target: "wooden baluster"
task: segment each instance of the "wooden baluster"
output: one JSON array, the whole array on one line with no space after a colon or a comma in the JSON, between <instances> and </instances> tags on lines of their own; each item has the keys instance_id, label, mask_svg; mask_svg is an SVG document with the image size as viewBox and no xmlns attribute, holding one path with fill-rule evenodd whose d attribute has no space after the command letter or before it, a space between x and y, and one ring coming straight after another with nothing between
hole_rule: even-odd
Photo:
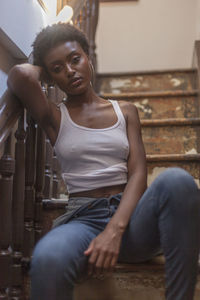
<instances>
[{"instance_id":1,"label":"wooden baluster","mask_svg":"<svg viewBox=\"0 0 200 300\"><path fill-rule=\"evenodd\" d=\"M0 182L0 300L8 300L9 298L7 291L11 284L11 251L10 247L11 243L12 219L11 213L12 211L12 193L13 177L15 165L14 159L11 156L11 136L9 136L5 143L4 155L2 157L0 161L0 175L1 173Z\"/></svg>"},{"instance_id":2,"label":"wooden baluster","mask_svg":"<svg viewBox=\"0 0 200 300\"><path fill-rule=\"evenodd\" d=\"M86 6L85 4L82 10L82 27L81 28L84 33L86 33Z\"/></svg>"},{"instance_id":3,"label":"wooden baluster","mask_svg":"<svg viewBox=\"0 0 200 300\"><path fill-rule=\"evenodd\" d=\"M49 140L47 137L45 140L46 151L45 164L45 178L44 189L43 194L45 199L51 199L51 193L52 173L51 169L52 163L53 150Z\"/></svg>"},{"instance_id":4,"label":"wooden baluster","mask_svg":"<svg viewBox=\"0 0 200 300\"><path fill-rule=\"evenodd\" d=\"M53 178L52 187L52 197L55 198L59 198L59 176L58 176L60 168L59 167L58 161L55 153L54 152L52 163Z\"/></svg>"},{"instance_id":5,"label":"wooden baluster","mask_svg":"<svg viewBox=\"0 0 200 300\"><path fill-rule=\"evenodd\" d=\"M85 29L85 33L88 39L89 43L90 43L90 34L91 26L90 28L91 23L90 25L91 11L91 0L86 0L85 8L86 12L86 20Z\"/></svg>"},{"instance_id":6,"label":"wooden baluster","mask_svg":"<svg viewBox=\"0 0 200 300\"><path fill-rule=\"evenodd\" d=\"M36 242L41 238L42 234L42 201L43 197L44 179L45 158L45 134L43 130L38 126L37 129L37 148L36 169L36 173L35 192L36 192L35 197L35 242ZM46 93L46 88L42 87L44 93Z\"/></svg>"},{"instance_id":7,"label":"wooden baluster","mask_svg":"<svg viewBox=\"0 0 200 300\"><path fill-rule=\"evenodd\" d=\"M80 24L80 28L79 26L80 30L84 31L83 30L83 10L81 10L79 16L80 22L79 20Z\"/></svg>"},{"instance_id":8,"label":"wooden baluster","mask_svg":"<svg viewBox=\"0 0 200 300\"><path fill-rule=\"evenodd\" d=\"M42 232L41 222L42 212L42 202L43 196L44 176L45 155L45 135L42 129L38 126L37 131L37 149L36 170L36 174L35 193L36 191L35 200L35 242L36 242L40 239Z\"/></svg>"},{"instance_id":9,"label":"wooden baluster","mask_svg":"<svg viewBox=\"0 0 200 300\"><path fill-rule=\"evenodd\" d=\"M35 181L36 159L36 128L35 123L29 114L27 114L27 128L26 133L27 131L26 142L26 148L25 171L25 188L24 223L24 239L23 256L23 260L25 264L29 264L30 259L34 244L34 226L35 194Z\"/></svg>"},{"instance_id":10,"label":"wooden baluster","mask_svg":"<svg viewBox=\"0 0 200 300\"><path fill-rule=\"evenodd\" d=\"M79 14L76 21L76 28L77 26L80 30L81 26L81 15Z\"/></svg>"},{"instance_id":11,"label":"wooden baluster","mask_svg":"<svg viewBox=\"0 0 200 300\"><path fill-rule=\"evenodd\" d=\"M18 124L18 128L15 134L16 139L15 150L15 171L13 183L13 191L12 218L13 222L12 231L13 235L12 236L13 259L12 268L12 286L10 295L13 300L22 299L22 252L23 246L24 224L24 198L25 176L25 146L24 139L25 141L24 119L24 115L23 113L19 120Z\"/></svg>"}]
</instances>

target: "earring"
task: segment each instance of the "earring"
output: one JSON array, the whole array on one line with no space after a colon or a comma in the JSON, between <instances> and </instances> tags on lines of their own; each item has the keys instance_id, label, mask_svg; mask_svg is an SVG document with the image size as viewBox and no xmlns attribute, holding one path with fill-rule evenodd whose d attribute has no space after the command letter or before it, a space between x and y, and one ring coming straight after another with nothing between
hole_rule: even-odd
<instances>
[{"instance_id":1,"label":"earring","mask_svg":"<svg viewBox=\"0 0 200 300\"><path fill-rule=\"evenodd\" d=\"M95 76L95 72L94 67L91 61L90 62L91 76L91 82L90 80L91 87L93 85Z\"/></svg>"}]
</instances>

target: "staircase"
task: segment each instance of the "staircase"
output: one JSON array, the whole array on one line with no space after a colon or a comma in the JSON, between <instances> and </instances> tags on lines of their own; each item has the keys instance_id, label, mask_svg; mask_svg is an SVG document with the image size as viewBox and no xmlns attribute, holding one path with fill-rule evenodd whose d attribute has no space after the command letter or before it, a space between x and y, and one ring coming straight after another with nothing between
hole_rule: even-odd
<instances>
[{"instance_id":1,"label":"staircase","mask_svg":"<svg viewBox=\"0 0 200 300\"><path fill-rule=\"evenodd\" d=\"M147 155L148 167L148 185L152 182L155 177L167 167L179 166L187 170L195 179L198 185L200 177L199 163L200 159L200 124L196 69L188 69L186 70L177 70L123 74L114 74L98 75L98 81L97 88L100 94L105 98L130 101L136 105L138 109L142 126L142 135Z\"/></svg>"},{"instance_id":2,"label":"staircase","mask_svg":"<svg viewBox=\"0 0 200 300\"><path fill-rule=\"evenodd\" d=\"M134 103L138 109L141 121L143 139L147 155L148 169L148 185L152 182L157 175L168 167L173 167L177 166L186 169L194 178L199 186L200 172L199 164L200 160L199 142L200 134L200 125L197 83L197 73L195 69L188 69L186 70L176 70L121 74L102 74L97 76L97 89L100 95L107 99L125 100ZM149 299L156 300L164 300L164 257L161 256L145 264L129 264L117 265L115 272L111 277L105 278L103 280L91 279L77 286L75 300L145 300ZM200 276L196 285L195 300L200 299Z\"/></svg>"}]
</instances>

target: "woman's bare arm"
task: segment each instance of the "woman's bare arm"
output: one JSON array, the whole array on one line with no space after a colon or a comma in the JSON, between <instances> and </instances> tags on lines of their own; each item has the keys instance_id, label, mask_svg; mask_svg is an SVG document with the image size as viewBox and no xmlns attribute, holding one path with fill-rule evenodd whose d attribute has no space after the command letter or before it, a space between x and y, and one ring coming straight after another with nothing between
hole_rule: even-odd
<instances>
[{"instance_id":1,"label":"woman's bare arm","mask_svg":"<svg viewBox=\"0 0 200 300\"><path fill-rule=\"evenodd\" d=\"M139 200L147 187L147 176L146 159L144 147L142 140L141 133L140 123L136 107L133 105L125 102L121 107L127 119L127 131L130 148L130 152L128 160L128 181L118 208L103 232L96 237L90 244L84 255L89 255L89 274L95 273L99 273L103 270L108 270L113 268L117 261L123 234L129 222L131 216Z\"/></svg>"},{"instance_id":2,"label":"woman's bare arm","mask_svg":"<svg viewBox=\"0 0 200 300\"><path fill-rule=\"evenodd\" d=\"M36 122L43 128L50 139L51 143L54 144L56 139L57 134L59 129L60 113L55 104L49 101L46 96L42 90L40 83L41 78L42 74L42 68L38 66L34 66L30 64L21 64L13 67L9 73L7 83L8 87L11 91L19 100L22 104L30 113Z\"/></svg>"}]
</instances>

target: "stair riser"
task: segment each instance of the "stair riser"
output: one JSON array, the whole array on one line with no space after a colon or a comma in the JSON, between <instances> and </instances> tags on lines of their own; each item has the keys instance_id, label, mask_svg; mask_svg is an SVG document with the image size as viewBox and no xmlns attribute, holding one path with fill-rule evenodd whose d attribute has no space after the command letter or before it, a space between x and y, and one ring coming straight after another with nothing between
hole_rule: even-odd
<instances>
[{"instance_id":1,"label":"stair riser","mask_svg":"<svg viewBox=\"0 0 200 300\"><path fill-rule=\"evenodd\" d=\"M106 93L112 93L119 94L117 93L139 92L157 91L164 90L178 90L191 91L196 88L196 79L195 81L196 73L194 72L177 72L173 73L168 72L168 73L132 75L121 76L117 74L115 75L98 77L98 90L101 94Z\"/></svg>"},{"instance_id":2,"label":"stair riser","mask_svg":"<svg viewBox=\"0 0 200 300\"><path fill-rule=\"evenodd\" d=\"M148 171L148 185L150 185L157 176L168 168L171 167L179 167L184 169L191 174L194 178L199 187L200 187L200 167L199 169L200 162L198 161L169 161L165 162L161 161L162 162L149 162L147 163Z\"/></svg>"},{"instance_id":3,"label":"stair riser","mask_svg":"<svg viewBox=\"0 0 200 300\"><path fill-rule=\"evenodd\" d=\"M150 126L142 128L142 135L145 147L146 153L149 154L191 154L198 153L200 149L198 143L198 136L200 136L200 126L191 126L170 126L150 127Z\"/></svg>"},{"instance_id":4,"label":"stair riser","mask_svg":"<svg viewBox=\"0 0 200 300\"><path fill-rule=\"evenodd\" d=\"M75 300L140 300L164 300L165 298L164 275L164 271L160 271L152 270L146 271L142 270L144 271L122 272L113 274L114 277L103 280L99 280L91 279L84 283L76 287L75 292ZM198 300L200 296L200 285L199 287L200 278L198 278L198 283L195 292L194 300Z\"/></svg>"},{"instance_id":5,"label":"stair riser","mask_svg":"<svg viewBox=\"0 0 200 300\"><path fill-rule=\"evenodd\" d=\"M199 117L199 113L198 104L196 98L197 97L174 97L152 98L147 98L146 96L146 98L127 100L135 104L138 109L140 119L151 119L174 118L190 118Z\"/></svg>"}]
</instances>

